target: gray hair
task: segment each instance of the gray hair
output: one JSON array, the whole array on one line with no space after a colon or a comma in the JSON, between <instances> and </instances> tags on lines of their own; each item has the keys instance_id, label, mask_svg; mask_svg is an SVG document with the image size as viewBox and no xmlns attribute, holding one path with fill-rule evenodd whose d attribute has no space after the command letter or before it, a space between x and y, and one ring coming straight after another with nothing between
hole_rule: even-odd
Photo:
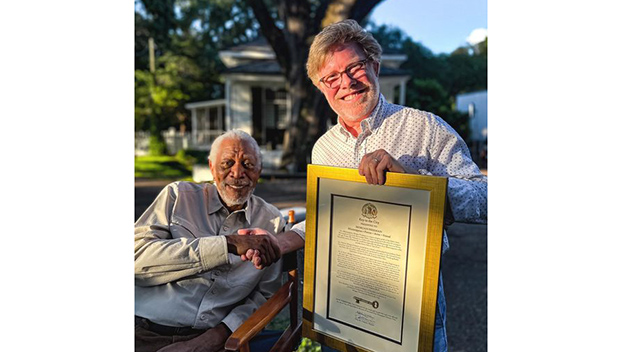
<instances>
[{"instance_id":1,"label":"gray hair","mask_svg":"<svg viewBox=\"0 0 622 352\"><path fill-rule=\"evenodd\" d=\"M247 133L243 131L238 129L239 130L231 130L224 133L216 138L212 144L208 158L208 160L213 162L217 152L219 151L222 142L227 139L233 139L241 141L245 141L250 144L256 156L259 165L261 165L262 158L259 146L255 139Z\"/></svg>"},{"instance_id":2,"label":"gray hair","mask_svg":"<svg viewBox=\"0 0 622 352\"><path fill-rule=\"evenodd\" d=\"M318 76L320 68L324 63L330 50L337 45L352 42L358 44L364 52L366 56L379 63L381 59L382 48L375 38L371 34L365 30L354 20L348 19L328 25L315 37L311 45L308 59L306 67L308 76L314 84L317 84L320 78Z\"/></svg>"}]
</instances>

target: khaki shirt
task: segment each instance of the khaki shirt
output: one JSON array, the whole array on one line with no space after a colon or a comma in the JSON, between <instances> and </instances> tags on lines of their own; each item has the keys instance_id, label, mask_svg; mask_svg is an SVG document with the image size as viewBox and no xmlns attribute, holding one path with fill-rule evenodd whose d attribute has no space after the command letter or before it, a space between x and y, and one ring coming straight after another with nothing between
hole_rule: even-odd
<instances>
[{"instance_id":1,"label":"khaki shirt","mask_svg":"<svg viewBox=\"0 0 622 352\"><path fill-rule=\"evenodd\" d=\"M211 184L196 184L188 182L176 182L166 186L135 224L135 314L163 325L205 329L213 327L222 321L233 332L280 287L281 281L281 261L259 271L249 262L242 262L239 256L228 253L225 236L237 233L238 228L261 227L276 235L284 226L284 220L278 210L259 197L251 196L244 209L230 213L220 201L216 187Z\"/></svg>"}]
</instances>

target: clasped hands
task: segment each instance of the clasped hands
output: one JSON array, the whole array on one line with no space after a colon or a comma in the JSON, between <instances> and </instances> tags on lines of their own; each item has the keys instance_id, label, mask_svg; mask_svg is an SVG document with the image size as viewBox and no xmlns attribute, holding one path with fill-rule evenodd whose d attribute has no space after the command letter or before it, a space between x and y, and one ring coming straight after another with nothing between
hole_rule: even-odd
<instances>
[{"instance_id":1,"label":"clasped hands","mask_svg":"<svg viewBox=\"0 0 622 352\"><path fill-rule=\"evenodd\" d=\"M262 228L238 229L238 236L235 236L239 243L236 247L236 251L229 251L239 255L243 261L251 261L257 269L262 269L277 261L281 256L281 251L279 247L277 238ZM365 154L361 160L358 170L361 176L365 176L367 183L381 185L385 183L386 179L386 171L402 173L406 173L404 167L384 149L379 149L373 152ZM259 243L254 247L253 243Z\"/></svg>"},{"instance_id":2,"label":"clasped hands","mask_svg":"<svg viewBox=\"0 0 622 352\"><path fill-rule=\"evenodd\" d=\"M238 235L234 235L226 236L228 248L229 252L240 256L243 261L251 261L257 269L262 269L272 264L280 259L282 254L276 237L264 229L258 228L250 228L248 229L242 229L238 230Z\"/></svg>"}]
</instances>

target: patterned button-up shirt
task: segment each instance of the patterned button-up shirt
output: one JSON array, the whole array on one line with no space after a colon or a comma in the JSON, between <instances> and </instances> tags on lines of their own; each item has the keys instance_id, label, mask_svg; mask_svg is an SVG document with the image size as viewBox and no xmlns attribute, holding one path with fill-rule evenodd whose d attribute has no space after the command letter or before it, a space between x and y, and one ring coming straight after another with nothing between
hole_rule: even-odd
<instances>
[{"instance_id":1,"label":"patterned button-up shirt","mask_svg":"<svg viewBox=\"0 0 622 352\"><path fill-rule=\"evenodd\" d=\"M487 177L482 174L471 158L468 148L463 140L450 125L434 114L402 106L389 103L380 95L379 102L368 118L361 121L361 132L356 138L345 129L340 122L329 130L315 143L312 154L312 164L351 168L358 168L363 155L379 149L384 149L403 166L408 173L448 177L448 194L449 204L455 221L477 223L487 223ZM304 239L305 229L304 221L291 228ZM446 235L443 247L447 248Z\"/></svg>"},{"instance_id":2,"label":"patterned button-up shirt","mask_svg":"<svg viewBox=\"0 0 622 352\"><path fill-rule=\"evenodd\" d=\"M210 328L222 322L232 331L236 329L279 288L281 280L281 261L259 271L249 262L242 262L239 256L228 253L225 236L237 233L238 228L261 227L275 234L283 229L284 221L279 210L258 197L252 195L245 208L231 213L221 203L215 186L210 184L197 184L186 182L175 182L165 187L154 202L135 223L135 314L163 325L204 329Z\"/></svg>"}]
</instances>

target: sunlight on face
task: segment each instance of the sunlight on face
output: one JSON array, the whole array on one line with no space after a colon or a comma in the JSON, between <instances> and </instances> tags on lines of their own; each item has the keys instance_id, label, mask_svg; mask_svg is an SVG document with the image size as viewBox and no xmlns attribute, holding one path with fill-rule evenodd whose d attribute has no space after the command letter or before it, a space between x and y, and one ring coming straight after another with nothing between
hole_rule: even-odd
<instances>
[{"instance_id":1,"label":"sunlight on face","mask_svg":"<svg viewBox=\"0 0 622 352\"><path fill-rule=\"evenodd\" d=\"M217 188L219 194L226 207L231 211L238 210L242 208L251 195L256 186L261 170L257 157L250 143L246 141L229 138L222 142L215 158L214 163L209 162L210 169L214 177L214 182Z\"/></svg>"},{"instance_id":2,"label":"sunlight on face","mask_svg":"<svg viewBox=\"0 0 622 352\"><path fill-rule=\"evenodd\" d=\"M347 125L351 126L358 123L365 118L369 116L377 104L379 97L379 85L378 78L379 64L372 60L368 60L363 68L364 72L360 72L352 77L344 73L341 76L341 83L332 89L319 82L318 86L326 98L330 106ZM324 64L319 71L319 77L325 77L330 76L336 73L344 71L353 64L366 59L366 57L362 49L356 43L348 43L339 45L332 49Z\"/></svg>"}]
</instances>

